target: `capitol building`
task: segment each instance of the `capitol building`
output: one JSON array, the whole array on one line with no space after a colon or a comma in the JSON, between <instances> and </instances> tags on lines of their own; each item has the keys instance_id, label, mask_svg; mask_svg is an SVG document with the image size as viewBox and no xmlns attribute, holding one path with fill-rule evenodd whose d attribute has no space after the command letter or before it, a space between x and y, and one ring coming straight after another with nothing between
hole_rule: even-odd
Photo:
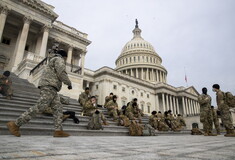
<instances>
[{"instance_id":1,"label":"capitol building","mask_svg":"<svg viewBox=\"0 0 235 160\"><path fill-rule=\"evenodd\" d=\"M95 71L85 68L84 67L86 56L89 52L86 47L92 43L88 38L88 34L82 32L77 29L67 25L62 22L56 20L58 16L54 11L54 7L39 0L0 0L0 7L0 69L3 70L10 70L19 76L20 78L27 79L37 87L40 77L47 62L48 50L51 49L55 42L59 43L59 48L68 52L68 56L66 62L67 72L73 84L73 90L69 91L65 85L59 93L77 99L79 95L83 91L85 87L90 87L92 95L96 95L99 104L103 104L105 97L111 92L117 95L119 107L125 104L134 98L138 99L139 106L146 114L150 114L154 110L163 112L167 110L171 109L174 114L180 114L184 116L189 127L194 123L201 125L199 121L199 116L200 108L197 99L199 94L193 86L187 87L175 87L167 83L167 70L162 64L161 53L157 53L152 45L141 36L142 31L137 22L133 28L133 37L124 47L120 46L121 53L116 60L116 68L103 67Z\"/></svg>"}]
</instances>

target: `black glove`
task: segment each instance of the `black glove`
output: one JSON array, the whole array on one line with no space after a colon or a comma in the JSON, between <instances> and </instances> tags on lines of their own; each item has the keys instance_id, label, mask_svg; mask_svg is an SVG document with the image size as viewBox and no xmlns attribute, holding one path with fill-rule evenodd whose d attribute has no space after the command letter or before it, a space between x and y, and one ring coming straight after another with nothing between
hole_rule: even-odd
<instances>
[{"instance_id":1,"label":"black glove","mask_svg":"<svg viewBox=\"0 0 235 160\"><path fill-rule=\"evenodd\" d=\"M72 88L71 84L69 87L68 85L68 89L71 90Z\"/></svg>"}]
</instances>

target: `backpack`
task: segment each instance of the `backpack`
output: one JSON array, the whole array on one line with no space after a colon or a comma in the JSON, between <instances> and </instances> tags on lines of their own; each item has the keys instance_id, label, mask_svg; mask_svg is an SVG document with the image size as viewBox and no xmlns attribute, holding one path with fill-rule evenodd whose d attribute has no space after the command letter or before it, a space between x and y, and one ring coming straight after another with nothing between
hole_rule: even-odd
<instances>
[{"instance_id":1,"label":"backpack","mask_svg":"<svg viewBox=\"0 0 235 160\"><path fill-rule=\"evenodd\" d=\"M103 127L101 121L101 113L95 114L97 113L93 113L93 114L88 124L88 127L86 128L93 130L98 130L102 129L103 131Z\"/></svg>"},{"instance_id":2,"label":"backpack","mask_svg":"<svg viewBox=\"0 0 235 160\"><path fill-rule=\"evenodd\" d=\"M225 102L229 107L230 108L235 108L235 96L232 96L234 95L230 92L226 92L225 94L224 92L224 98Z\"/></svg>"},{"instance_id":3,"label":"backpack","mask_svg":"<svg viewBox=\"0 0 235 160\"><path fill-rule=\"evenodd\" d=\"M156 136L155 131L155 129L149 124L145 124L144 127L143 132L143 136Z\"/></svg>"},{"instance_id":4,"label":"backpack","mask_svg":"<svg viewBox=\"0 0 235 160\"><path fill-rule=\"evenodd\" d=\"M132 136L142 136L143 132L143 128L140 124L133 120L133 122L132 120L129 128L129 135Z\"/></svg>"}]
</instances>

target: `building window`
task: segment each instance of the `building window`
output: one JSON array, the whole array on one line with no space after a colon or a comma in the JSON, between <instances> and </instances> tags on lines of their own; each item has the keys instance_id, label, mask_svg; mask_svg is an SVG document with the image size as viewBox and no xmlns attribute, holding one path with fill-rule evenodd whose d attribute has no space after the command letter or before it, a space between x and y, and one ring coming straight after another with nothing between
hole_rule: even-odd
<instances>
[{"instance_id":1,"label":"building window","mask_svg":"<svg viewBox=\"0 0 235 160\"><path fill-rule=\"evenodd\" d=\"M116 91L117 87L116 85L115 85L113 85L113 89L115 89Z\"/></svg>"},{"instance_id":2,"label":"building window","mask_svg":"<svg viewBox=\"0 0 235 160\"><path fill-rule=\"evenodd\" d=\"M11 39L4 37L2 37L2 43L8 45L10 45Z\"/></svg>"},{"instance_id":3,"label":"building window","mask_svg":"<svg viewBox=\"0 0 235 160\"><path fill-rule=\"evenodd\" d=\"M122 91L125 92L125 87L122 87Z\"/></svg>"},{"instance_id":4,"label":"building window","mask_svg":"<svg viewBox=\"0 0 235 160\"><path fill-rule=\"evenodd\" d=\"M147 94L147 98L149 98L149 94Z\"/></svg>"},{"instance_id":5,"label":"building window","mask_svg":"<svg viewBox=\"0 0 235 160\"><path fill-rule=\"evenodd\" d=\"M133 89L132 92L133 96L135 92L134 91Z\"/></svg>"},{"instance_id":6,"label":"building window","mask_svg":"<svg viewBox=\"0 0 235 160\"><path fill-rule=\"evenodd\" d=\"M29 51L29 45L26 45L25 47L25 51Z\"/></svg>"},{"instance_id":7,"label":"building window","mask_svg":"<svg viewBox=\"0 0 235 160\"><path fill-rule=\"evenodd\" d=\"M96 89L98 89L98 85L96 85Z\"/></svg>"},{"instance_id":8,"label":"building window","mask_svg":"<svg viewBox=\"0 0 235 160\"><path fill-rule=\"evenodd\" d=\"M141 104L141 109L144 113L144 106L145 105Z\"/></svg>"},{"instance_id":9,"label":"building window","mask_svg":"<svg viewBox=\"0 0 235 160\"><path fill-rule=\"evenodd\" d=\"M146 107L148 108L148 113L150 113L150 106Z\"/></svg>"}]
</instances>

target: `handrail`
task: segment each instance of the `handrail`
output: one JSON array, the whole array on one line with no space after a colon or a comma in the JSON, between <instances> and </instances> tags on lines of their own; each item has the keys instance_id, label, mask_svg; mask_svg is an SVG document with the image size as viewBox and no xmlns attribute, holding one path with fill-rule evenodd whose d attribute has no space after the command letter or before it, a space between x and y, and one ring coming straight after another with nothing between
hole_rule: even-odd
<instances>
[{"instance_id":1,"label":"handrail","mask_svg":"<svg viewBox=\"0 0 235 160\"><path fill-rule=\"evenodd\" d=\"M45 64L43 63L47 61L47 57L45 58L39 63L30 71L30 75L38 68L42 65Z\"/></svg>"}]
</instances>

